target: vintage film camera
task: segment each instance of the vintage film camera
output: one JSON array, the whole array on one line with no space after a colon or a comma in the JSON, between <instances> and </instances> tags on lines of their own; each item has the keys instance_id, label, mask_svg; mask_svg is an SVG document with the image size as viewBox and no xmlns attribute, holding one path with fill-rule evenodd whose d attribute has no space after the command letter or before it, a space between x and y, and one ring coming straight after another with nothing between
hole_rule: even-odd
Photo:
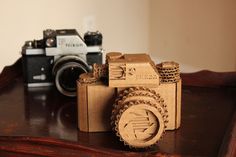
<instances>
[{"instance_id":1,"label":"vintage film camera","mask_svg":"<svg viewBox=\"0 0 236 157\"><path fill-rule=\"evenodd\" d=\"M33 87L48 86L54 84L54 81L58 90L63 94L70 97L76 96L76 81L81 73L88 72L91 70L91 65L95 63L102 64L102 57L103 53L102 46L102 34L98 32L88 32L84 34L84 39L82 39L75 29L54 30L48 29L43 31L43 39L40 40L26 41L22 49L22 58L23 66L24 80L25 84L29 87Z\"/></svg>"},{"instance_id":2,"label":"vintage film camera","mask_svg":"<svg viewBox=\"0 0 236 157\"><path fill-rule=\"evenodd\" d=\"M141 148L149 147L158 141L166 130L173 130L180 127L181 111L181 81L179 69L179 65L174 62L165 62L155 65L148 54L132 54L108 53L106 57L106 64L93 66L93 73L87 73L80 75L80 79L77 82L79 98L77 96L78 104L78 126L81 131L90 132L108 131L112 129L121 140L130 147Z\"/></svg>"}]
</instances>

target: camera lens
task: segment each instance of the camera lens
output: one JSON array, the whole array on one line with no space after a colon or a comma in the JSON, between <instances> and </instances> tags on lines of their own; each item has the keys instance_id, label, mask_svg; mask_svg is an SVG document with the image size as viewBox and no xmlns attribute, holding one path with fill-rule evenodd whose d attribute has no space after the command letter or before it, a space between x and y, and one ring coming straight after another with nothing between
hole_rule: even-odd
<instances>
[{"instance_id":1,"label":"camera lens","mask_svg":"<svg viewBox=\"0 0 236 157\"><path fill-rule=\"evenodd\" d=\"M76 81L79 77L80 74L88 72L88 67L84 61L76 57L72 57L66 56L68 57L63 57L57 61L57 62L54 66L53 70L55 77L55 83L58 90L64 95L72 97L76 96Z\"/></svg>"},{"instance_id":2,"label":"camera lens","mask_svg":"<svg viewBox=\"0 0 236 157\"><path fill-rule=\"evenodd\" d=\"M72 92L76 90L76 85L75 83L78 78L80 74L84 73L87 71L84 68L79 65L77 65L73 63L68 63L70 64L65 65L63 69L61 71L59 75L61 76L57 77L60 79L58 80L61 87L65 90L69 92Z\"/></svg>"}]
</instances>

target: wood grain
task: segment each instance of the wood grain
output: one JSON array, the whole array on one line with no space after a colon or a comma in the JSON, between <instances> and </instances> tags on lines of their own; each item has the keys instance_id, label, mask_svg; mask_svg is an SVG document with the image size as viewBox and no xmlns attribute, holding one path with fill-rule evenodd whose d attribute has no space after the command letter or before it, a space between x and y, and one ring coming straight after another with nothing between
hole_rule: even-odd
<instances>
[{"instance_id":1,"label":"wood grain","mask_svg":"<svg viewBox=\"0 0 236 157\"><path fill-rule=\"evenodd\" d=\"M193 73L183 73L182 72L181 77L183 81L183 85L187 86L191 86L208 87L226 87L224 86L232 87L236 87L236 72L213 72L208 70L205 70L201 71Z\"/></svg>"}]
</instances>

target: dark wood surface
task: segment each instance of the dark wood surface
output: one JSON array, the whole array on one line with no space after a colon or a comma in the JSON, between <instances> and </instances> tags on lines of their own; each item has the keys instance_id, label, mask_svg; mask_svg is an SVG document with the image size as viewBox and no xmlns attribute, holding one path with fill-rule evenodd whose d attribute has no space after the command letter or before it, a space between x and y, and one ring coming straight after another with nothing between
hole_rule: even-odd
<instances>
[{"instance_id":1,"label":"dark wood surface","mask_svg":"<svg viewBox=\"0 0 236 157\"><path fill-rule=\"evenodd\" d=\"M15 157L50 156L61 157L76 156L202 156L206 157L225 156L236 157L236 116L235 112L236 98L236 72L226 73L216 73L208 71L203 71L192 74L182 74L183 81L182 106L182 123L180 129L173 131L167 131L163 139L154 146L146 150L131 150L123 145L112 132L96 133L88 133L80 132L77 128L77 109L76 100L60 95L54 87L50 88L45 88L29 89L25 88L22 82L21 63L20 59L12 66L6 67L0 75L0 156Z\"/></svg>"}]
</instances>

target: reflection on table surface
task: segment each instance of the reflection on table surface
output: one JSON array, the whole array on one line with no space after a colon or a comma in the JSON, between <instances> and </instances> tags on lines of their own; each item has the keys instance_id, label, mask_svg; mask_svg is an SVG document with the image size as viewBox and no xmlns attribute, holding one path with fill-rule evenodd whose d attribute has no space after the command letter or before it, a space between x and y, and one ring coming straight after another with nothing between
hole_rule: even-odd
<instances>
[{"instance_id":1,"label":"reflection on table surface","mask_svg":"<svg viewBox=\"0 0 236 157\"><path fill-rule=\"evenodd\" d=\"M62 95L53 87L28 88L24 88L21 78L12 85L8 87L3 91L0 92L0 136L22 136L45 137L50 137L64 140L75 141L88 146L103 147L110 149L128 151L130 148L125 147L112 132L94 133L88 133L80 132L77 128L77 106L75 98L69 98ZM216 156L220 147L226 129L235 110L235 89L211 88L184 87L182 97L182 123L180 129L173 131L167 131L163 139L150 149L146 151L155 152L159 151L169 153L198 155L200 152L202 156Z\"/></svg>"}]
</instances>

